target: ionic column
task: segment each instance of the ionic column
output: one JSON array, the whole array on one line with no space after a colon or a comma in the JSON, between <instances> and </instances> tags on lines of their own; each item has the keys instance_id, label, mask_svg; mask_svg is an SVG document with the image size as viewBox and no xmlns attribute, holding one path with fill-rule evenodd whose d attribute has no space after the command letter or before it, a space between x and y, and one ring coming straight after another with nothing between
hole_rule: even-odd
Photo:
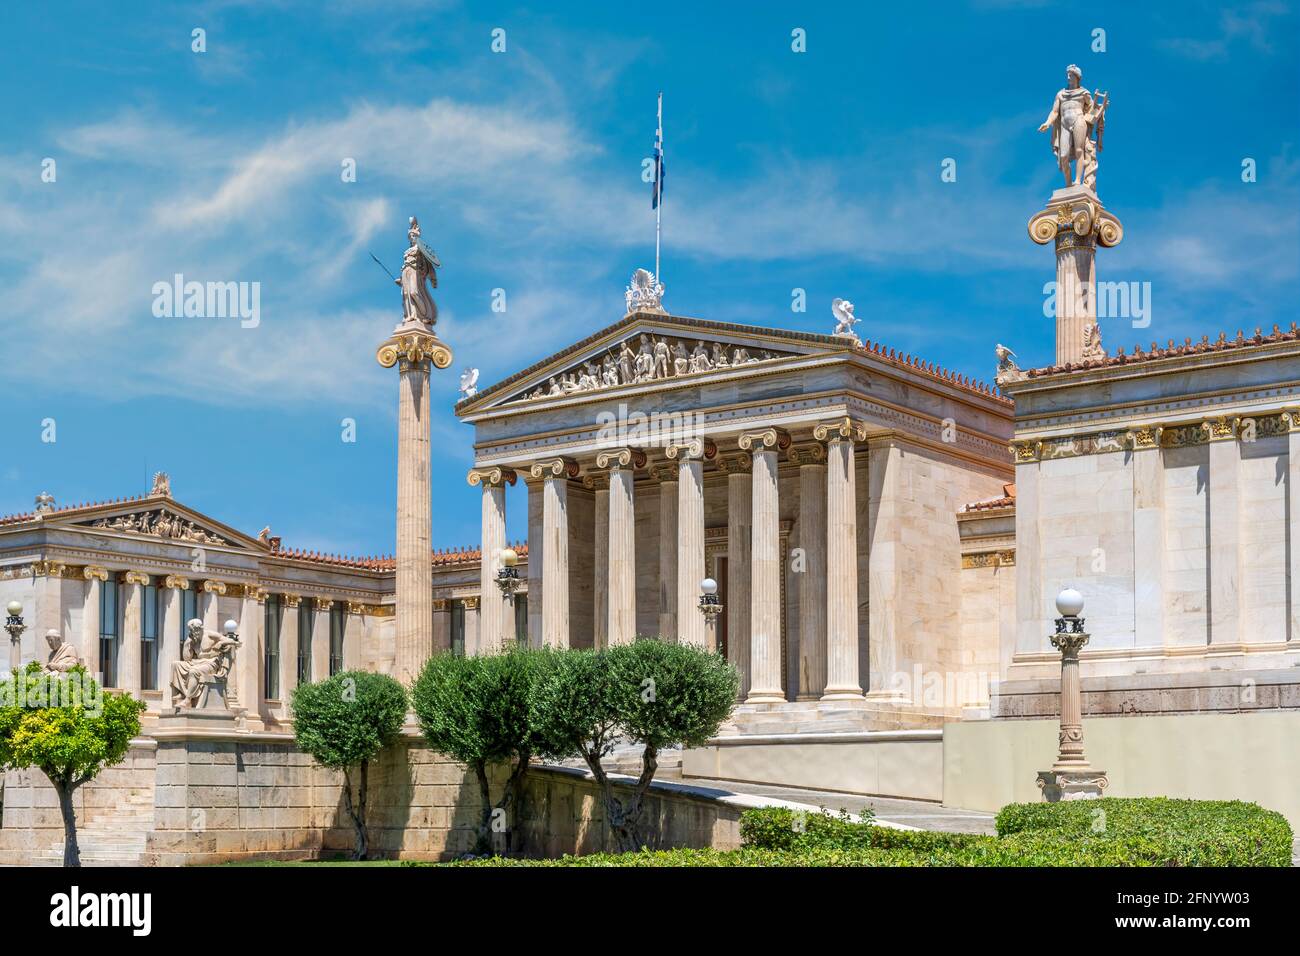
<instances>
[{"instance_id":1,"label":"ionic column","mask_svg":"<svg viewBox=\"0 0 1300 956\"><path fill-rule=\"evenodd\" d=\"M742 434L739 439L740 449L752 452L752 460L751 655L752 682L746 703L784 702L785 698L781 678L781 580L778 465L779 452L790 445L790 436L774 427L758 432Z\"/></svg>"},{"instance_id":2,"label":"ionic column","mask_svg":"<svg viewBox=\"0 0 1300 956\"><path fill-rule=\"evenodd\" d=\"M452 363L452 351L419 321L410 320L399 326L377 351L376 360L385 368L399 367L399 414L396 537L396 647L394 676L409 687L432 652L432 587L431 532L432 518L429 422L429 383L431 368L445 369Z\"/></svg>"},{"instance_id":3,"label":"ionic column","mask_svg":"<svg viewBox=\"0 0 1300 956\"><path fill-rule=\"evenodd\" d=\"M483 639L481 635L481 605L479 596L470 595L462 599L464 611L464 641L467 655L470 648L483 646Z\"/></svg>"},{"instance_id":4,"label":"ionic column","mask_svg":"<svg viewBox=\"0 0 1300 956\"><path fill-rule=\"evenodd\" d=\"M471 486L482 484L482 507L480 585L481 600L479 640L472 647L466 641L466 654L494 653L506 638L506 620L510 622L510 634L513 635L513 614L509 600L497 585L496 576L501 567L500 555L506 546L505 486L515 484L516 474L513 470L497 468L470 469L467 480Z\"/></svg>"},{"instance_id":5,"label":"ionic column","mask_svg":"<svg viewBox=\"0 0 1300 956\"><path fill-rule=\"evenodd\" d=\"M204 624L205 629L220 632L222 624L219 613L219 597L226 595L228 588L225 582L213 580L207 580L202 583L200 606L199 612Z\"/></svg>"},{"instance_id":6,"label":"ionic column","mask_svg":"<svg viewBox=\"0 0 1300 956\"><path fill-rule=\"evenodd\" d=\"M728 659L738 670L740 677L740 700L746 699L750 688L751 598L750 565L752 554L752 464L749 454L721 456L718 465L728 478L728 516L727 595L726 600Z\"/></svg>"},{"instance_id":7,"label":"ionic column","mask_svg":"<svg viewBox=\"0 0 1300 956\"><path fill-rule=\"evenodd\" d=\"M187 579L170 574L162 582L163 604L158 641L159 679L159 688L162 692L162 708L166 709L174 707L170 685L172 664L179 656L182 627L182 592L189 589L190 583Z\"/></svg>"},{"instance_id":8,"label":"ionic column","mask_svg":"<svg viewBox=\"0 0 1300 956\"><path fill-rule=\"evenodd\" d=\"M1237 438L1238 418L1206 420L1202 426L1209 440L1209 463L1208 468L1209 514L1209 599L1210 603L1209 640L1210 645L1235 644L1241 642L1240 624L1242 619L1240 577L1241 556L1239 467L1240 449Z\"/></svg>"},{"instance_id":9,"label":"ionic column","mask_svg":"<svg viewBox=\"0 0 1300 956\"><path fill-rule=\"evenodd\" d=\"M696 438L686 443L668 445L665 451L668 457L678 461L677 550L677 607L678 617L677 640L700 647L709 646L714 638L698 608L701 581L705 578L703 461L716 455L716 446L708 439Z\"/></svg>"},{"instance_id":10,"label":"ionic column","mask_svg":"<svg viewBox=\"0 0 1300 956\"><path fill-rule=\"evenodd\" d=\"M678 592L679 528L679 494L678 467L666 463L654 468L654 476L659 479L659 599L658 632L661 639L668 641L677 640L679 633L678 624L679 602Z\"/></svg>"},{"instance_id":11,"label":"ionic column","mask_svg":"<svg viewBox=\"0 0 1300 956\"><path fill-rule=\"evenodd\" d=\"M118 687L139 697L142 685L142 617L143 587L149 583L149 576L140 572L130 571L123 576L125 595L123 618L123 632L121 636L121 648L117 678Z\"/></svg>"},{"instance_id":12,"label":"ionic column","mask_svg":"<svg viewBox=\"0 0 1300 956\"><path fill-rule=\"evenodd\" d=\"M593 642L595 648L599 649L608 646L608 620L609 610L608 591L609 569L609 507L610 495L608 478L604 475L586 475L583 479L585 485L593 490L594 529L593 542Z\"/></svg>"},{"instance_id":13,"label":"ionic column","mask_svg":"<svg viewBox=\"0 0 1300 956\"><path fill-rule=\"evenodd\" d=\"M235 671L237 698L249 731L263 729L262 713L263 683L261 677L263 670L263 630L265 593L256 585L245 585L240 614L239 637L242 645L235 655Z\"/></svg>"},{"instance_id":14,"label":"ionic column","mask_svg":"<svg viewBox=\"0 0 1300 956\"><path fill-rule=\"evenodd\" d=\"M299 610L302 598L298 594L282 594L281 599L282 615L280 637L280 695L282 703L281 719L288 719L292 716L290 704L293 690L297 687L297 658L299 639Z\"/></svg>"},{"instance_id":15,"label":"ionic column","mask_svg":"<svg viewBox=\"0 0 1300 956\"><path fill-rule=\"evenodd\" d=\"M827 681L822 700L861 699L864 693L859 685L856 496L854 441L866 441L866 426L847 417L831 423L820 424L814 430L814 437L827 443L826 525L827 635Z\"/></svg>"},{"instance_id":16,"label":"ionic column","mask_svg":"<svg viewBox=\"0 0 1300 956\"><path fill-rule=\"evenodd\" d=\"M543 599L541 640L544 645L564 648L569 646L569 585L567 481L579 475L578 465L569 459L555 458L535 463L530 470L534 478L544 478L542 545L542 595Z\"/></svg>"},{"instance_id":17,"label":"ionic column","mask_svg":"<svg viewBox=\"0 0 1300 956\"><path fill-rule=\"evenodd\" d=\"M607 638L610 646L632 643L636 637L635 517L634 512L634 481L636 469L645 467L647 456L640 450L632 447L601 451L596 458L596 468L608 469L610 490L609 511L609 582Z\"/></svg>"},{"instance_id":18,"label":"ionic column","mask_svg":"<svg viewBox=\"0 0 1300 956\"><path fill-rule=\"evenodd\" d=\"M88 566L83 569L83 576L86 582L82 621L82 633L80 653L88 671L98 679L102 679L102 664L100 658L100 645L102 589L108 578L107 569L96 566Z\"/></svg>"},{"instance_id":19,"label":"ionic column","mask_svg":"<svg viewBox=\"0 0 1300 956\"><path fill-rule=\"evenodd\" d=\"M803 561L794 567L799 589L799 671L798 700L819 700L825 691L827 676L827 517L827 477L826 450L819 444L791 448L788 458L799 465L800 485L799 544Z\"/></svg>"},{"instance_id":20,"label":"ionic column","mask_svg":"<svg viewBox=\"0 0 1300 956\"><path fill-rule=\"evenodd\" d=\"M313 629L311 647L311 678L313 683L329 679L329 648L331 632L330 622L331 610L335 602L331 599L316 598L316 617ZM431 646L432 642L432 620L430 619L428 630ZM430 646L428 656L432 656L432 647ZM430 606L432 603L432 594L430 594Z\"/></svg>"}]
</instances>

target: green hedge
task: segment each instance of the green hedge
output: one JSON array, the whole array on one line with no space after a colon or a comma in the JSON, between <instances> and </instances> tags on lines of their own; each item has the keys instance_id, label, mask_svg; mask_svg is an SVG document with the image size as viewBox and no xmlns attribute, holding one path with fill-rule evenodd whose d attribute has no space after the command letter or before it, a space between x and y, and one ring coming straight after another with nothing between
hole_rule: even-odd
<instances>
[{"instance_id":1,"label":"green hedge","mask_svg":"<svg viewBox=\"0 0 1300 956\"><path fill-rule=\"evenodd\" d=\"M1292 831L1283 816L1248 803L1147 798L1135 799L1107 798L1095 801L1008 805L997 815L997 836L928 831L904 831L874 825L868 812L861 821L827 812L799 814L786 807L747 810L741 821L742 848L736 850L688 849L564 857L556 860L477 860L456 865L481 866L612 866L657 867L842 866L1290 866L1292 849Z\"/></svg>"}]
</instances>

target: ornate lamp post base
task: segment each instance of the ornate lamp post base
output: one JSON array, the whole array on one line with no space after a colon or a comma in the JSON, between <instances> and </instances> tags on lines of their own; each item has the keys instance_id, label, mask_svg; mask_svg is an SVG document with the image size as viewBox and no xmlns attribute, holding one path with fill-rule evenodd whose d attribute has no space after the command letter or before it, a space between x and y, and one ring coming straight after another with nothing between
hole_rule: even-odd
<instances>
[{"instance_id":1,"label":"ornate lamp post base","mask_svg":"<svg viewBox=\"0 0 1300 956\"><path fill-rule=\"evenodd\" d=\"M1095 799L1101 797L1108 784L1108 779L1105 771L1088 769L1076 770L1051 770L1038 772L1037 784L1047 802L1054 802L1081 799Z\"/></svg>"}]
</instances>

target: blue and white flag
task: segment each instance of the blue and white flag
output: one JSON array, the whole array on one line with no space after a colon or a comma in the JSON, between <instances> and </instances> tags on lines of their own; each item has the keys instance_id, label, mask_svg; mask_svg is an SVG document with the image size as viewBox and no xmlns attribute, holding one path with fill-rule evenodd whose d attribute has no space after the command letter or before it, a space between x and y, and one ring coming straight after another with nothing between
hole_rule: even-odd
<instances>
[{"instance_id":1,"label":"blue and white flag","mask_svg":"<svg viewBox=\"0 0 1300 956\"><path fill-rule=\"evenodd\" d=\"M662 201L664 178L665 173L662 124L662 94L659 94L658 103L658 123L654 153L654 161L655 173L652 198L652 209L657 209Z\"/></svg>"}]
</instances>

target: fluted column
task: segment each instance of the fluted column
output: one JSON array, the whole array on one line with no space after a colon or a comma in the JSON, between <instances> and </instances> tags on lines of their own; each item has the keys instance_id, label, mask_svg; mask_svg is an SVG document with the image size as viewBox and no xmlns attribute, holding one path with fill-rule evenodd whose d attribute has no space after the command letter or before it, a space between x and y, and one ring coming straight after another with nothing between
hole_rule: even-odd
<instances>
[{"instance_id":1,"label":"fluted column","mask_svg":"<svg viewBox=\"0 0 1300 956\"><path fill-rule=\"evenodd\" d=\"M569 581L567 484L570 479L578 477L579 469L576 463L564 458L555 458L536 463L530 468L533 478L544 478L542 546L542 643L547 646L566 648L569 644Z\"/></svg>"},{"instance_id":2,"label":"fluted column","mask_svg":"<svg viewBox=\"0 0 1300 956\"><path fill-rule=\"evenodd\" d=\"M709 646L715 638L698 606L701 581L705 578L703 461L716 455L716 447L709 439L695 438L689 442L669 445L665 450L668 457L678 461L677 550L677 610L678 614L677 641L702 647Z\"/></svg>"},{"instance_id":3,"label":"fluted column","mask_svg":"<svg viewBox=\"0 0 1300 956\"><path fill-rule=\"evenodd\" d=\"M143 616L142 612L143 588L149 581L149 576L140 572L130 571L123 576L125 596L123 615L123 628L117 682L120 689L140 696L142 684L142 634Z\"/></svg>"},{"instance_id":4,"label":"fluted column","mask_svg":"<svg viewBox=\"0 0 1300 956\"><path fill-rule=\"evenodd\" d=\"M628 644L636 639L636 593L634 483L636 469L645 467L647 456L640 450L631 447L600 451L596 458L596 467L603 470L608 469L610 493L609 506L609 543L608 552L609 582L607 638L609 645Z\"/></svg>"},{"instance_id":5,"label":"fluted column","mask_svg":"<svg viewBox=\"0 0 1300 956\"><path fill-rule=\"evenodd\" d=\"M255 585L245 585L240 611L239 636L242 645L235 655L235 668L236 686L239 706L243 711L247 729L258 730L263 729L262 710L263 688L262 676L264 660L263 633L265 593Z\"/></svg>"},{"instance_id":6,"label":"fluted column","mask_svg":"<svg viewBox=\"0 0 1300 956\"><path fill-rule=\"evenodd\" d=\"M593 542L593 646L598 649L608 646L608 623L609 607L608 592L609 570L609 507L610 495L608 478L604 475L588 475L583 478L585 484L593 490L594 529Z\"/></svg>"},{"instance_id":7,"label":"fluted column","mask_svg":"<svg viewBox=\"0 0 1300 956\"><path fill-rule=\"evenodd\" d=\"M791 448L789 458L799 465L800 481L799 516L799 546L803 558L797 565L792 561L799 592L798 637L799 684L796 700L818 700L825 691L827 672L826 655L827 587L826 548L827 465L825 449L819 444Z\"/></svg>"},{"instance_id":8,"label":"fluted column","mask_svg":"<svg viewBox=\"0 0 1300 956\"><path fill-rule=\"evenodd\" d=\"M738 670L740 677L739 697L743 700L748 694L750 683L750 634L751 592L750 563L752 555L752 464L749 454L727 455L719 460L719 466L728 476L728 536L726 600L728 659Z\"/></svg>"},{"instance_id":9,"label":"fluted column","mask_svg":"<svg viewBox=\"0 0 1300 956\"><path fill-rule=\"evenodd\" d=\"M506 547L506 514L505 487L515 483L517 474L512 470L496 467L470 470L468 477L469 485L482 485L480 588L481 599L479 639L472 648L467 641L466 654L494 653L506 639L506 621L510 622L510 636L513 637L513 609L509 599L496 584L496 576L501 567L500 554Z\"/></svg>"},{"instance_id":10,"label":"fluted column","mask_svg":"<svg viewBox=\"0 0 1300 956\"><path fill-rule=\"evenodd\" d=\"M746 703L783 702L781 655L781 580L778 465L779 451L789 447L789 435L773 427L763 431L743 434L739 439L740 449L752 452L751 660L751 687Z\"/></svg>"},{"instance_id":11,"label":"fluted column","mask_svg":"<svg viewBox=\"0 0 1300 956\"><path fill-rule=\"evenodd\" d=\"M291 718L291 700L293 691L297 685L297 659L299 640L299 610L302 596L295 594L283 594L281 601L282 613L280 637L280 693L282 704L281 719Z\"/></svg>"},{"instance_id":12,"label":"fluted column","mask_svg":"<svg viewBox=\"0 0 1300 956\"><path fill-rule=\"evenodd\" d=\"M827 681L822 700L859 699L864 695L859 684L856 495L854 442L866 440L866 428L859 422L846 418L834 422L819 424L813 434L820 441L828 442L826 495Z\"/></svg>"},{"instance_id":13,"label":"fluted column","mask_svg":"<svg viewBox=\"0 0 1300 956\"><path fill-rule=\"evenodd\" d=\"M385 368L399 367L399 432L398 436L395 599L396 605L396 637L394 676L407 685L413 683L432 651L432 590L431 533L432 517L429 423L429 381L431 368L446 369L453 360L452 352L422 322L411 320L399 325L377 351L376 360Z\"/></svg>"},{"instance_id":14,"label":"fluted column","mask_svg":"<svg viewBox=\"0 0 1300 956\"><path fill-rule=\"evenodd\" d=\"M88 566L83 569L83 576L86 582L82 622L82 637L80 653L88 671L93 675L102 675L102 664L100 658L100 645L102 589L108 578L108 570L97 566Z\"/></svg>"},{"instance_id":15,"label":"fluted column","mask_svg":"<svg viewBox=\"0 0 1300 956\"><path fill-rule=\"evenodd\" d=\"M679 483L677 466L668 464L655 467L654 474L659 480L659 600L658 633L662 640L675 641L679 635L678 620L679 605L678 591Z\"/></svg>"},{"instance_id":16,"label":"fluted column","mask_svg":"<svg viewBox=\"0 0 1300 956\"><path fill-rule=\"evenodd\" d=\"M172 665L179 657L180 636L182 632L182 593L190 588L190 583L187 579L173 575L164 578L162 585L163 608L159 624L158 655L159 688L162 692L162 709L175 707L170 686Z\"/></svg>"}]
</instances>

